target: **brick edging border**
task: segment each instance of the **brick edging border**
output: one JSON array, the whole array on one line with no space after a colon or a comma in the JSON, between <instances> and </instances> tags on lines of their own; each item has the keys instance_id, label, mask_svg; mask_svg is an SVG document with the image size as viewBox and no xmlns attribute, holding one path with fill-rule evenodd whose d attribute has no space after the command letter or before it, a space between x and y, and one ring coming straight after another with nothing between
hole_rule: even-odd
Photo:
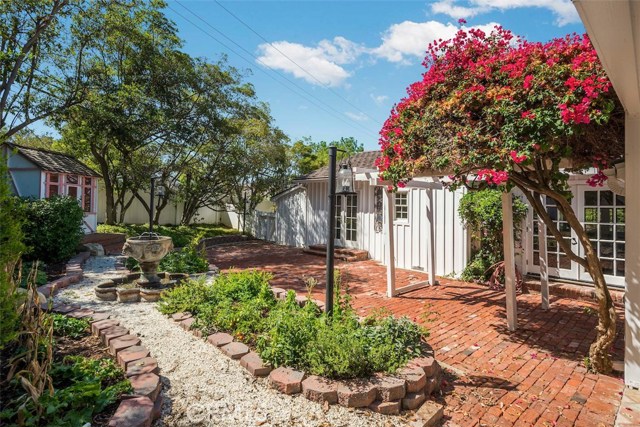
<instances>
[{"instance_id":1,"label":"brick edging border","mask_svg":"<svg viewBox=\"0 0 640 427\"><path fill-rule=\"evenodd\" d=\"M368 379L334 380L312 375L286 367L280 367L273 369L271 365L263 362L259 355L243 343L234 340L230 334L220 332L204 337L201 331L192 328L195 319L190 312L172 314L170 318L183 329L217 347L225 355L233 360L237 360L253 377L267 377L271 387L282 393L290 395L300 393L309 400L326 405L336 404L353 408L368 408L373 411L385 415L397 415L402 410L417 410L412 421L413 425L422 427L433 426L443 417L443 406L429 399L432 393L440 390L442 375L441 367L433 357L422 357L411 360L406 367L393 374L376 373ZM286 299L286 290L279 288L271 288L277 299ZM302 305L307 301L304 297L298 296L295 300ZM322 307L321 301L312 301Z\"/></svg>"},{"instance_id":2,"label":"brick edging border","mask_svg":"<svg viewBox=\"0 0 640 427\"><path fill-rule=\"evenodd\" d=\"M36 290L48 298L53 297L56 291L67 287L72 284L78 283L83 277L83 263L91 256L89 251L85 251L77 254L68 261L65 266L65 275L62 277L48 283L37 288Z\"/></svg>"},{"instance_id":3,"label":"brick edging border","mask_svg":"<svg viewBox=\"0 0 640 427\"><path fill-rule=\"evenodd\" d=\"M133 426L150 427L153 421L160 417L162 401L161 394L162 387L157 360L151 356L150 352L142 343L139 337L120 325L119 321L106 312L98 312L75 305L62 304L53 307L52 311L61 314L78 319L84 319L90 322L92 335L97 336L108 349L109 354L116 359L119 366L123 369L133 388L133 395L123 395L119 405L109 422L108 427L129 427Z\"/></svg>"}]
</instances>

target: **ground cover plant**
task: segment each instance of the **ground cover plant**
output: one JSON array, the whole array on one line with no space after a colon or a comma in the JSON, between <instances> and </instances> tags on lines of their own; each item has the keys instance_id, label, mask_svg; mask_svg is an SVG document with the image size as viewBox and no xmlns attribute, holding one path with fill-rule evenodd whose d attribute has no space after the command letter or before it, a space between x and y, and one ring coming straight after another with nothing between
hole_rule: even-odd
<instances>
[{"instance_id":1,"label":"ground cover plant","mask_svg":"<svg viewBox=\"0 0 640 427\"><path fill-rule=\"evenodd\" d=\"M197 238L198 239L228 235L239 234L238 230L230 228L220 224L193 224L188 226L184 225L175 226L167 225L154 226L154 232L162 235L171 237L175 247L182 247L186 246ZM123 224L113 225L99 224L97 230L100 233L123 233L127 235L127 238L138 236L144 232L148 232L149 224Z\"/></svg>"},{"instance_id":2,"label":"ground cover plant","mask_svg":"<svg viewBox=\"0 0 640 427\"><path fill-rule=\"evenodd\" d=\"M269 285L270 275L264 272L244 270L221 274L213 283L207 283L203 280L192 280L164 293L158 304L158 309L165 314L187 311L193 313L196 319L194 327L202 331L205 336L218 331L230 332L237 339L254 347L264 361L276 366L286 366L331 378L349 378L366 376L376 372L394 372L406 364L409 360L422 354L423 341L428 335L427 330L404 317L397 319L388 312L377 312L361 321L352 307L347 290L341 290L339 275L336 281L336 304L332 318L326 315L309 298L304 306L299 306L294 291L289 291L285 300L275 300Z\"/></svg>"}]
</instances>

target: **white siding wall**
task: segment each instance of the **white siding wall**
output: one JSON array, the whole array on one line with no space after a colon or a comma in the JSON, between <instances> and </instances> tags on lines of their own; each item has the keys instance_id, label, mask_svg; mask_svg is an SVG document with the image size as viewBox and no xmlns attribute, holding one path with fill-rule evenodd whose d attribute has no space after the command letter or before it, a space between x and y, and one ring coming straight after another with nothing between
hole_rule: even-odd
<instances>
[{"instance_id":1,"label":"white siding wall","mask_svg":"<svg viewBox=\"0 0 640 427\"><path fill-rule=\"evenodd\" d=\"M276 203L276 243L291 246L302 247L314 244L326 244L328 213L327 182L310 182L305 184L305 189L296 190L279 198ZM459 274L466 265L468 258L468 243L467 234L459 218L457 211L459 202L465 191L461 190L454 192L440 187L433 190L435 210L436 275ZM420 188L409 189L409 220L404 223L399 222L394 224L396 266L400 268L426 270L428 248L427 235L427 218L426 211L428 204L427 190ZM358 248L367 250L371 258L384 263L385 246L384 231L375 231L374 187L365 182L356 182L356 189L358 196L358 225L357 232Z\"/></svg>"},{"instance_id":2,"label":"white siding wall","mask_svg":"<svg viewBox=\"0 0 640 427\"><path fill-rule=\"evenodd\" d=\"M290 246L301 247L305 246L305 234L306 200L306 192L302 189L297 189L285 195L278 200L276 210L275 233L275 241L279 244Z\"/></svg>"},{"instance_id":3,"label":"white siding wall","mask_svg":"<svg viewBox=\"0 0 640 427\"><path fill-rule=\"evenodd\" d=\"M452 192L447 189L440 187L433 190L434 200L435 246L436 275L459 275L464 268L468 259L467 233L459 218L457 211L459 202L464 193L462 190ZM407 221L394 221L395 251L396 266L405 269L413 269L426 271L428 250L427 231L428 224L427 220L428 190L423 188L414 188L408 190L409 217ZM382 257L376 259L383 261Z\"/></svg>"},{"instance_id":4,"label":"white siding wall","mask_svg":"<svg viewBox=\"0 0 640 427\"><path fill-rule=\"evenodd\" d=\"M139 224L148 223L149 219L148 214L143 205L135 198L125 215L124 222L130 224ZM179 224L182 216L183 208L183 203L174 204L170 202L163 210L159 219L159 224L164 225L170 224L175 225ZM195 222L211 224L216 224L221 222L221 213L207 208L203 208L198 211ZM98 189L98 209L97 223L104 223L106 219L106 197L103 185L101 180L99 180ZM150 195L146 193L142 196L148 201ZM237 227L237 222L233 224L229 223L228 226Z\"/></svg>"}]
</instances>

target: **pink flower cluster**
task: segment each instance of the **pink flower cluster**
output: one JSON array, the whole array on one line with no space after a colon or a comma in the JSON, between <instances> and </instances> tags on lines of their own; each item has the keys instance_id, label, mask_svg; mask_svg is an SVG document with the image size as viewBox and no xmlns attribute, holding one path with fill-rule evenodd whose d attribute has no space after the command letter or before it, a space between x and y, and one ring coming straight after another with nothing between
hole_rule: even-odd
<instances>
[{"instance_id":1,"label":"pink flower cluster","mask_svg":"<svg viewBox=\"0 0 640 427\"><path fill-rule=\"evenodd\" d=\"M529 158L525 155L521 155L519 156L517 152L514 150L513 149L510 153L510 158L515 162L513 163L520 164L528 159Z\"/></svg>"},{"instance_id":2,"label":"pink flower cluster","mask_svg":"<svg viewBox=\"0 0 640 427\"><path fill-rule=\"evenodd\" d=\"M489 184L498 185L505 183L509 179L509 175L507 171L498 171L490 169L481 169L476 174L479 179Z\"/></svg>"}]
</instances>

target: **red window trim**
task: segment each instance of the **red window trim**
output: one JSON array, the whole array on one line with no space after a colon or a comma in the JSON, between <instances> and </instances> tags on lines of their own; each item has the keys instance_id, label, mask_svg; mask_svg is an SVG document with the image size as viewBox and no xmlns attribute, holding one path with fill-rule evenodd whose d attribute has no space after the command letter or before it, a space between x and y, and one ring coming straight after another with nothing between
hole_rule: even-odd
<instances>
[{"instance_id":1,"label":"red window trim","mask_svg":"<svg viewBox=\"0 0 640 427\"><path fill-rule=\"evenodd\" d=\"M45 198L51 197L49 190L50 185L58 185L58 195L68 195L68 187L76 187L80 191L81 197L79 201L84 213L88 215L95 215L96 211L95 207L97 194L97 180L95 177L73 174L49 172L45 172ZM90 211L84 211L85 201L85 188L90 188L91 192ZM67 179L68 175L74 175L78 176L78 184L68 184ZM58 175L58 182L53 182L50 180L50 176L55 174ZM85 185L85 178L91 178L91 185Z\"/></svg>"}]
</instances>

